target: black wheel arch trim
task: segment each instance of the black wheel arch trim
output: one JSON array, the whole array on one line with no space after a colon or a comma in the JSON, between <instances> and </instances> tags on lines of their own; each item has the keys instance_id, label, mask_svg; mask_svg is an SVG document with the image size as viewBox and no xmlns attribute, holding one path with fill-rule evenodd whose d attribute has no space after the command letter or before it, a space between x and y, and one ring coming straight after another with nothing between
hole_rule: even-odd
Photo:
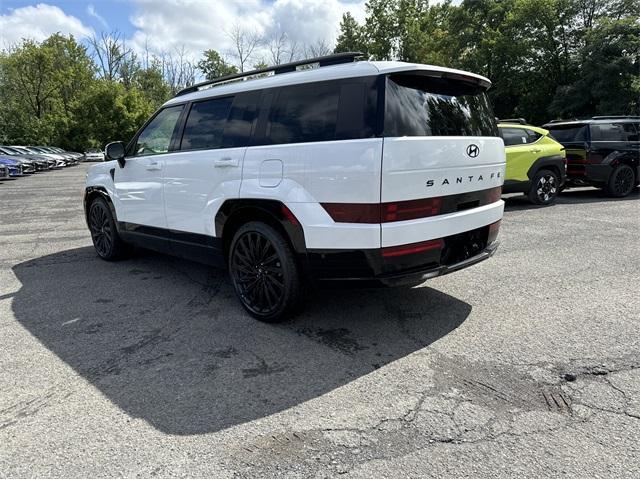
<instances>
[{"instance_id":1,"label":"black wheel arch trim","mask_svg":"<svg viewBox=\"0 0 640 479\"><path fill-rule=\"evenodd\" d=\"M542 169L549 169L550 166L556 169L559 174L560 186L566 181L565 159L560 155L551 155L553 156L540 157L532 164L527 173L529 180L533 180L536 174Z\"/></svg>"},{"instance_id":2,"label":"black wheel arch trim","mask_svg":"<svg viewBox=\"0 0 640 479\"><path fill-rule=\"evenodd\" d=\"M88 217L89 212L88 209L89 204L95 197L99 197L103 198L106 202L110 210L116 226L116 230L119 232L120 230L115 208L113 203L105 187L99 186L89 186L85 188L85 192L83 204L87 226L89 226Z\"/></svg>"},{"instance_id":3,"label":"black wheel arch trim","mask_svg":"<svg viewBox=\"0 0 640 479\"><path fill-rule=\"evenodd\" d=\"M298 254L306 254L306 245L303 228L298 221L292 221L284 214L288 209L285 204L278 200L262 199L230 199L225 201L218 211L215 218L215 225L216 237L225 238L225 229L229 224L229 220L244 212L249 215L257 213L270 218L278 224L286 233L293 249Z\"/></svg>"}]
</instances>

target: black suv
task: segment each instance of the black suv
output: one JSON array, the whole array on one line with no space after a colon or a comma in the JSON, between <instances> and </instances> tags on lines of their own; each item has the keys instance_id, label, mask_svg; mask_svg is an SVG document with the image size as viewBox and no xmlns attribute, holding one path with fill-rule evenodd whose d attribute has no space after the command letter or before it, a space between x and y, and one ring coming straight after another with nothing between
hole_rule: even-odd
<instances>
[{"instance_id":1,"label":"black suv","mask_svg":"<svg viewBox=\"0 0 640 479\"><path fill-rule=\"evenodd\" d=\"M609 195L615 197L624 197L631 193L640 182L640 116L596 116L591 119L569 121L561 120L553 121L543 126L550 131L551 136L565 146L567 159L567 186L582 186L589 185L601 188Z\"/></svg>"}]
</instances>

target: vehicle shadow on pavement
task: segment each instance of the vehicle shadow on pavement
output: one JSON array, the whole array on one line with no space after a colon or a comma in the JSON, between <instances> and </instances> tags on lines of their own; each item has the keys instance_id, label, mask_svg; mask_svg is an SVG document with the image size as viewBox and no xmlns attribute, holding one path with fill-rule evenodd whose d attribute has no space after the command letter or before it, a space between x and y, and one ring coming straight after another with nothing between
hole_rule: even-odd
<instances>
[{"instance_id":1,"label":"vehicle shadow on pavement","mask_svg":"<svg viewBox=\"0 0 640 479\"><path fill-rule=\"evenodd\" d=\"M261 324L246 315L236 299L224 273L201 265L147 252L128 260L112 263L99 260L90 246L49 255L15 265L13 271L23 286L13 297L12 306L16 319L45 346L132 417L144 419L154 427L169 434L186 435L209 433L271 415L322 395L427 346L457 328L471 313L471 305L429 287L367 291L330 291L318 293L309 300L305 312L291 322L275 325Z\"/></svg>"}]
</instances>

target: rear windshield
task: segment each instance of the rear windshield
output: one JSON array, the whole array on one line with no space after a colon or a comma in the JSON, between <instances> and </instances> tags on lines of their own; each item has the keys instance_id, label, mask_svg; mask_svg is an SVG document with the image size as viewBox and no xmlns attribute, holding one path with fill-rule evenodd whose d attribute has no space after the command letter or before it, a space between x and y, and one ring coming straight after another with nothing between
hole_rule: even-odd
<instances>
[{"instance_id":1,"label":"rear windshield","mask_svg":"<svg viewBox=\"0 0 640 479\"><path fill-rule=\"evenodd\" d=\"M568 143L583 142L587 139L586 135L587 129L586 125L574 125L570 126L566 126L548 127L551 136L557 141L561 143Z\"/></svg>"},{"instance_id":2,"label":"rear windshield","mask_svg":"<svg viewBox=\"0 0 640 479\"><path fill-rule=\"evenodd\" d=\"M384 135L390 137L413 136L499 136L494 114L484 88L480 86L458 81L416 75L398 74L387 78Z\"/></svg>"}]
</instances>

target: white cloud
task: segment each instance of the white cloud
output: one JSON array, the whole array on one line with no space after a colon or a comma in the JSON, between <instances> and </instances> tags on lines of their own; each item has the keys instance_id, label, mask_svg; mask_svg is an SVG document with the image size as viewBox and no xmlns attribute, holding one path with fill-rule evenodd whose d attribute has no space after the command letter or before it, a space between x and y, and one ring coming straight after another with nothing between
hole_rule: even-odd
<instances>
[{"instance_id":1,"label":"white cloud","mask_svg":"<svg viewBox=\"0 0 640 479\"><path fill-rule=\"evenodd\" d=\"M197 60L205 49L214 49L229 56L233 45L228 33L236 24L247 30L269 37L277 33L287 33L289 39L301 45L324 41L332 46L339 32L339 25L343 12L350 11L357 20L364 21L364 0L351 1L339 0L224 0L211 1L195 0L175 0L159 2L152 0L133 0L134 12L130 19L136 30L130 41L130 47L139 52L143 51L146 43L151 53L171 52L184 46L191 57ZM261 56L267 56L263 50L256 55L256 61Z\"/></svg>"},{"instance_id":2,"label":"white cloud","mask_svg":"<svg viewBox=\"0 0 640 479\"><path fill-rule=\"evenodd\" d=\"M64 13L60 8L46 4L38 4L34 6L21 7L12 10L7 14L0 16L0 48L7 47L20 42L24 38L42 41L52 34L58 32L65 34L72 34L78 39L92 34L92 30L83 24L78 18Z\"/></svg>"},{"instance_id":3,"label":"white cloud","mask_svg":"<svg viewBox=\"0 0 640 479\"><path fill-rule=\"evenodd\" d=\"M87 5L86 11L88 15L94 18L106 29L108 28L108 25L105 19L99 14L98 13L93 4L88 4L90 5Z\"/></svg>"}]
</instances>

